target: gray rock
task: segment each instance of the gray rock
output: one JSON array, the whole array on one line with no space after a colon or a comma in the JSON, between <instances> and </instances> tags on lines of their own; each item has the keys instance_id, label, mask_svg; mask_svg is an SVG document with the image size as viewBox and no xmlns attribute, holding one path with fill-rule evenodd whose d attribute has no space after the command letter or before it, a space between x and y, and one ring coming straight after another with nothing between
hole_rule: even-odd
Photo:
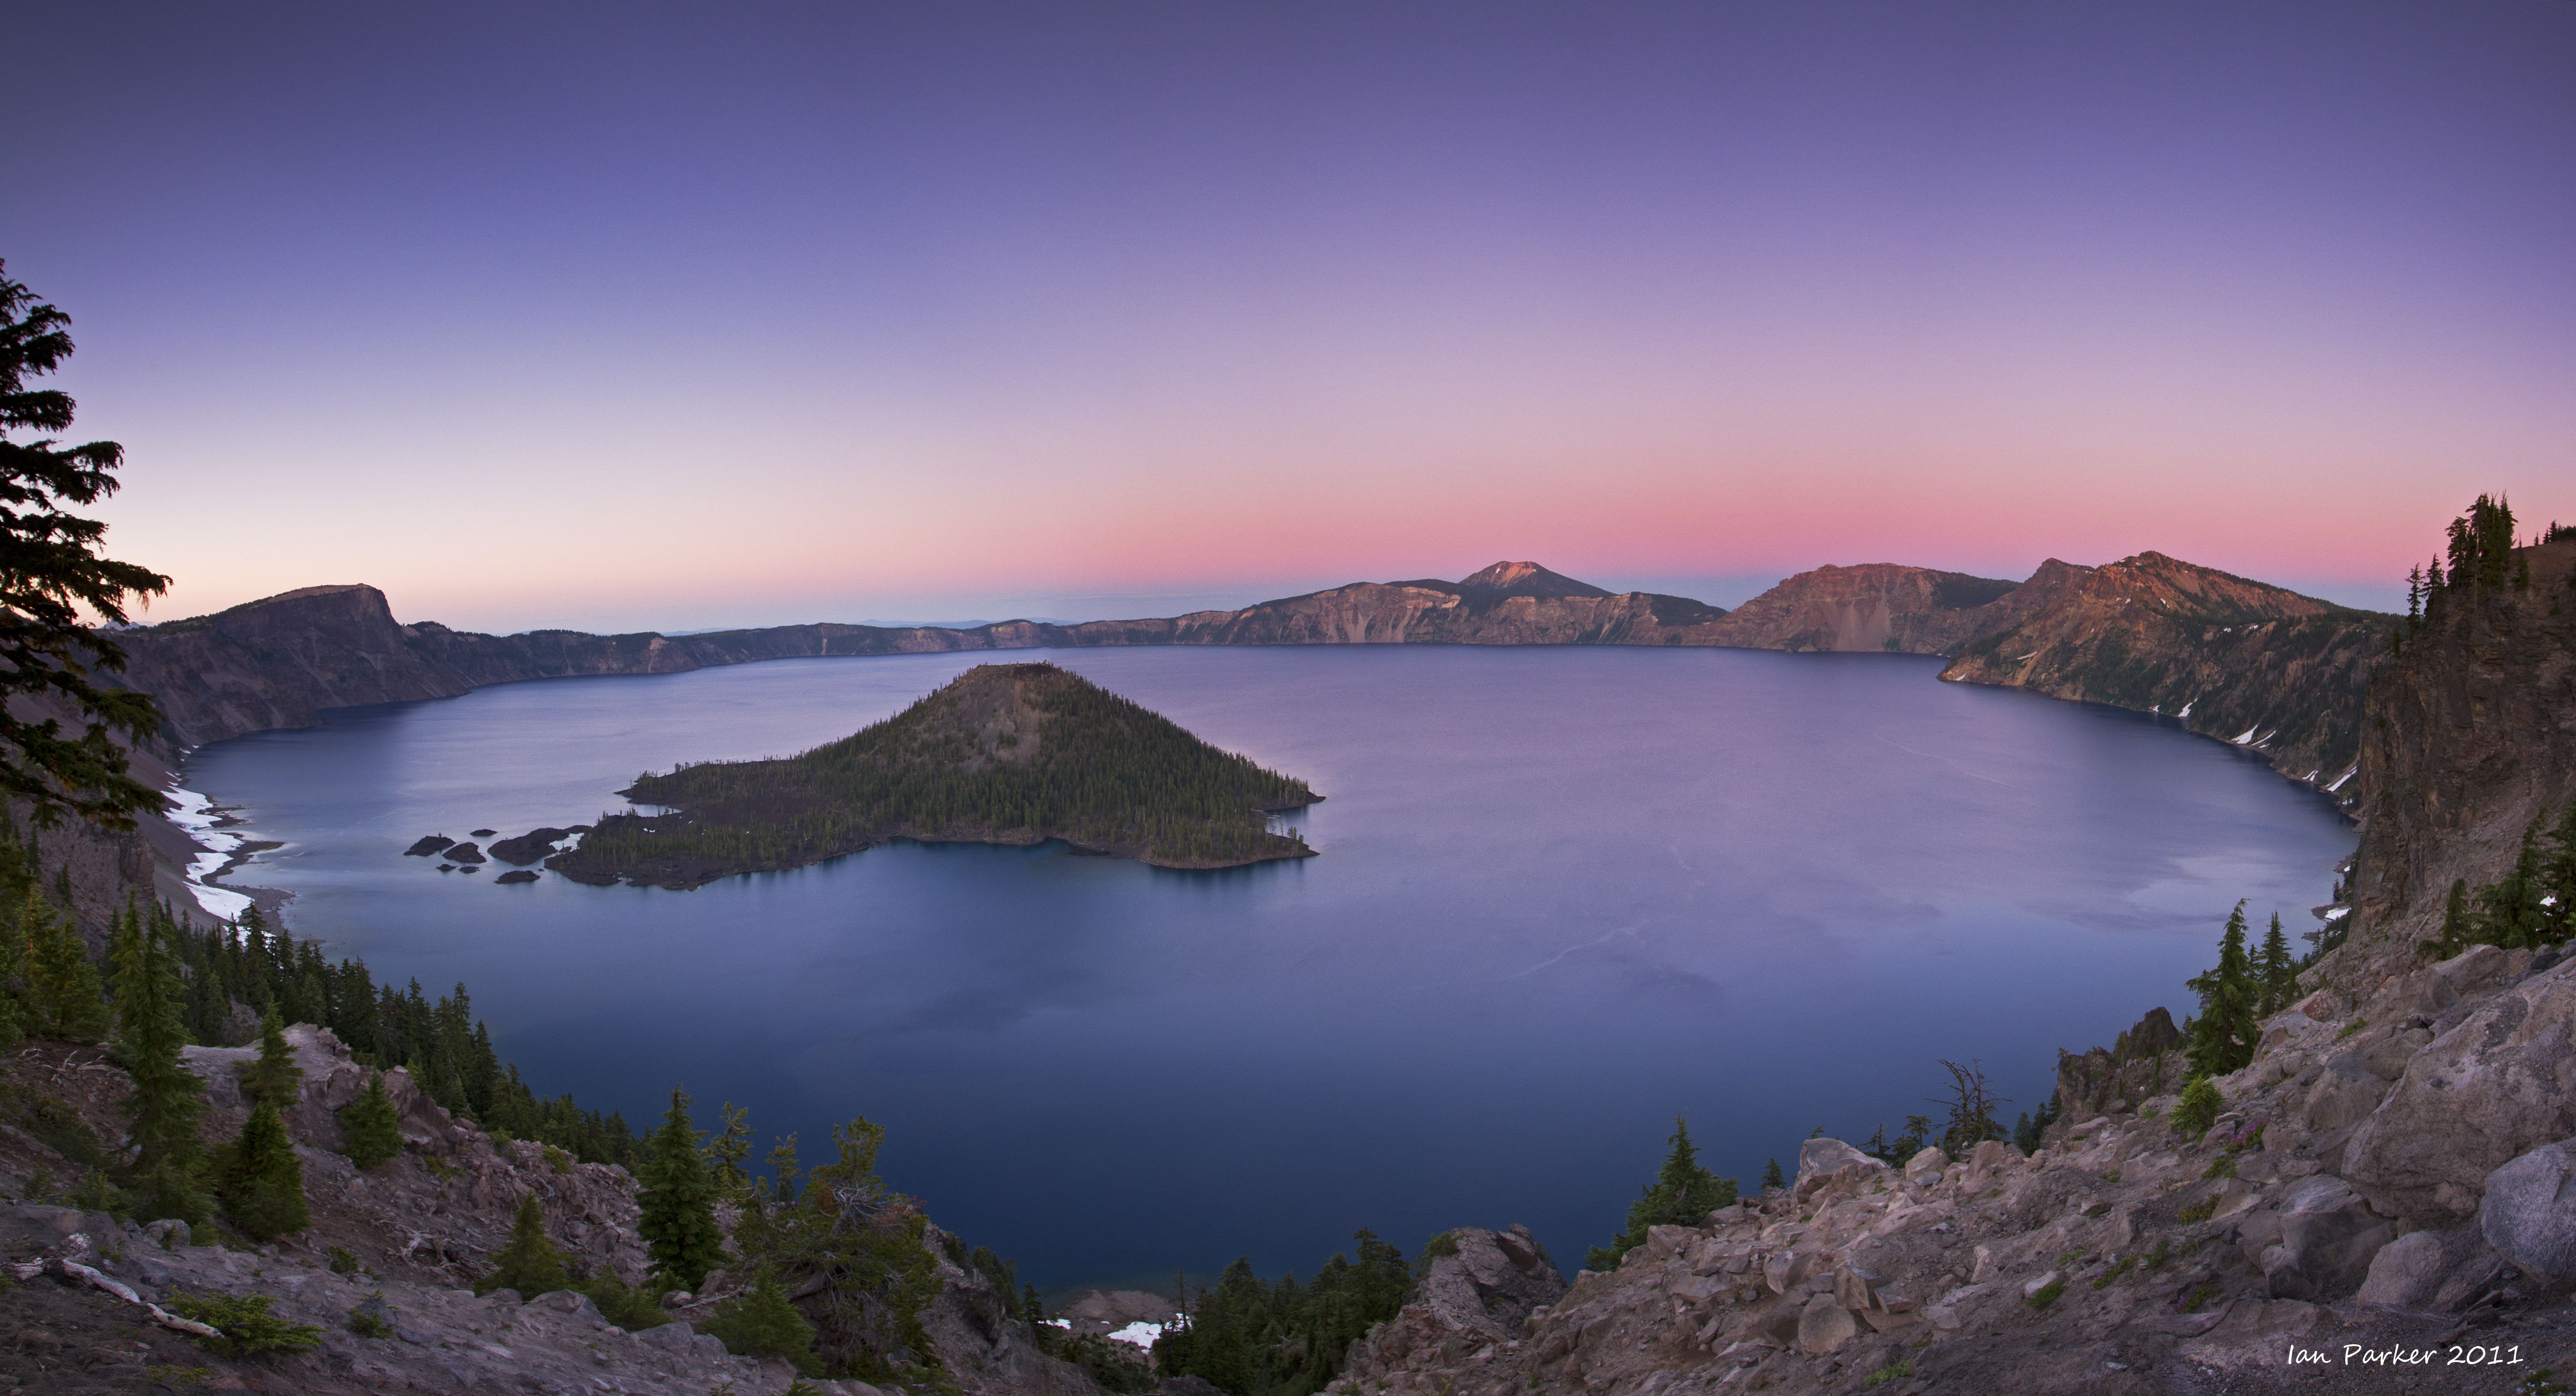
<instances>
[{"instance_id":1,"label":"gray rock","mask_svg":"<svg viewBox=\"0 0 2576 1396\"><path fill-rule=\"evenodd\" d=\"M143 1228L144 1233L155 1243L165 1249L187 1246L193 1244L193 1234L188 1223L182 1219L169 1218L152 1221Z\"/></svg>"},{"instance_id":2,"label":"gray rock","mask_svg":"<svg viewBox=\"0 0 2576 1396\"><path fill-rule=\"evenodd\" d=\"M1857 1183L1860 1178L1890 1171L1885 1163L1864 1153L1846 1142L1830 1138L1818 1137L1805 1140L1801 1145L1798 1170L1792 1189L1793 1200L1803 1204L1826 1186L1838 1181Z\"/></svg>"},{"instance_id":3,"label":"gray rock","mask_svg":"<svg viewBox=\"0 0 2576 1396\"><path fill-rule=\"evenodd\" d=\"M2576 962L2568 962L2498 993L2409 1059L2401 1079L2345 1144L2343 1174L2383 1211L2418 1225L2450 1226L2476 1210L2490 1173L2537 1146L2576 1133ZM2441 968L2503 972L2505 960L2462 957Z\"/></svg>"},{"instance_id":4,"label":"gray rock","mask_svg":"<svg viewBox=\"0 0 2576 1396\"><path fill-rule=\"evenodd\" d=\"M1819 1294L1808 1299L1799 1313L1796 1338L1798 1349L1811 1355L1821 1355L1833 1351L1857 1335L1858 1324L1852 1313L1839 1304L1830 1294Z\"/></svg>"},{"instance_id":5,"label":"gray rock","mask_svg":"<svg viewBox=\"0 0 2576 1396\"><path fill-rule=\"evenodd\" d=\"M690 1351L697 1336L692 1326L683 1320L636 1331L633 1335L636 1339L648 1345L677 1354L683 1354Z\"/></svg>"},{"instance_id":6,"label":"gray rock","mask_svg":"<svg viewBox=\"0 0 2576 1396\"><path fill-rule=\"evenodd\" d=\"M2501 1166L2487 1177L2478 1219L2478 1230L2493 1249L2533 1278L2558 1289L2576 1281L2576 1178L2576 1140L2566 1140L2534 1148Z\"/></svg>"},{"instance_id":7,"label":"gray rock","mask_svg":"<svg viewBox=\"0 0 2576 1396\"><path fill-rule=\"evenodd\" d=\"M1221 1390L1201 1377L1185 1375L1163 1379L1156 1387L1156 1396L1225 1396Z\"/></svg>"},{"instance_id":8,"label":"gray rock","mask_svg":"<svg viewBox=\"0 0 2576 1396\"><path fill-rule=\"evenodd\" d=\"M1538 1245L1525 1226L1516 1225L1502 1234L1478 1228L1458 1228L1449 1233L1458 1246L1455 1254L1435 1257L1425 1269L1410 1303L1426 1307L1444 1328L1499 1338L1516 1337L1532 1311L1555 1302L1568 1288L1560 1274L1540 1256ZM1669 1228L1695 1240L1699 1233L1685 1228Z\"/></svg>"},{"instance_id":9,"label":"gray rock","mask_svg":"<svg viewBox=\"0 0 2576 1396\"><path fill-rule=\"evenodd\" d=\"M1927 1146L1907 1162L1904 1168L1904 1176L1909 1183L1922 1183L1935 1180L1949 1167L1950 1159L1941 1149Z\"/></svg>"},{"instance_id":10,"label":"gray rock","mask_svg":"<svg viewBox=\"0 0 2576 1396\"><path fill-rule=\"evenodd\" d=\"M2322 1174L2294 1185L2280 1209L2280 1243L2264 1250L2260 1261L2271 1297L2316 1302L2350 1297L2367 1278L2374 1255L2396 1235L2394 1226L2382 1218L2341 1178Z\"/></svg>"},{"instance_id":11,"label":"gray rock","mask_svg":"<svg viewBox=\"0 0 2576 1396\"><path fill-rule=\"evenodd\" d=\"M2399 1237L2382 1248L2373 1259L2367 1276L2355 1298L2362 1305L2399 1309L2448 1311L2462 1306L2500 1272L2503 1264L2475 1225L2464 1225L2441 1231L2417 1231Z\"/></svg>"}]
</instances>

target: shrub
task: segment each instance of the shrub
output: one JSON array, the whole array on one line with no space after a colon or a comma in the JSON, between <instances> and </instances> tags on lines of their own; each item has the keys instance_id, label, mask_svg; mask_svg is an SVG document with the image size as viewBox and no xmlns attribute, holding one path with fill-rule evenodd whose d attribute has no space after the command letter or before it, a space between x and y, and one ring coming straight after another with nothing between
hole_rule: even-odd
<instances>
[{"instance_id":1,"label":"shrub","mask_svg":"<svg viewBox=\"0 0 2576 1396\"><path fill-rule=\"evenodd\" d=\"M345 1323L346 1330L357 1336L372 1339L379 1339L391 1336L394 1332L392 1325L377 1313L364 1307L350 1310Z\"/></svg>"},{"instance_id":2,"label":"shrub","mask_svg":"<svg viewBox=\"0 0 2576 1396\"><path fill-rule=\"evenodd\" d=\"M571 1285L560 1253L545 1234L542 1208L534 1191L524 1194L515 1216L511 1238L495 1257L495 1269L474 1282L477 1294L486 1294L501 1288L513 1289L526 1298L563 1289Z\"/></svg>"},{"instance_id":3,"label":"shrub","mask_svg":"<svg viewBox=\"0 0 2576 1396\"><path fill-rule=\"evenodd\" d=\"M232 1296L175 1292L168 1307L181 1316L216 1328L219 1337L199 1340L224 1357L249 1357L275 1352L308 1352L319 1345L323 1330L317 1326L295 1323L270 1314L271 1299L265 1295Z\"/></svg>"},{"instance_id":4,"label":"shrub","mask_svg":"<svg viewBox=\"0 0 2576 1396\"><path fill-rule=\"evenodd\" d=\"M2211 1079L2205 1076L2196 1076L2185 1085L2173 1115L2173 1126L2186 1136L2196 1139L2208 1131L2224 1104L2222 1094Z\"/></svg>"},{"instance_id":5,"label":"shrub","mask_svg":"<svg viewBox=\"0 0 2576 1396\"><path fill-rule=\"evenodd\" d=\"M383 1085L381 1072L371 1072L367 1090L360 1098L339 1112L344 1135L343 1153L361 1170L374 1168L399 1154L402 1146L397 1113Z\"/></svg>"},{"instance_id":6,"label":"shrub","mask_svg":"<svg viewBox=\"0 0 2576 1396\"><path fill-rule=\"evenodd\" d=\"M1911 1359L1907 1358L1884 1366L1868 1374L1863 1380L1864 1387L1875 1387L1893 1381L1902 1379L1911 1375Z\"/></svg>"},{"instance_id":7,"label":"shrub","mask_svg":"<svg viewBox=\"0 0 2576 1396\"><path fill-rule=\"evenodd\" d=\"M654 1292L629 1286L612 1271L605 1270L577 1287L589 1296L609 1322L626 1331L637 1331L662 1325L670 1321L669 1315L661 1308Z\"/></svg>"},{"instance_id":8,"label":"shrub","mask_svg":"<svg viewBox=\"0 0 2576 1396\"><path fill-rule=\"evenodd\" d=\"M813 1350L815 1330L789 1300L772 1266L764 1262L758 1269L752 1290L721 1302L702 1330L724 1342L728 1351L738 1356L785 1358L807 1376L820 1376L823 1365Z\"/></svg>"},{"instance_id":9,"label":"shrub","mask_svg":"<svg viewBox=\"0 0 2576 1396\"><path fill-rule=\"evenodd\" d=\"M2065 1282L2061 1280L2053 1280L2027 1297L2026 1302L2034 1311L2044 1311L2056 1302L2065 1290Z\"/></svg>"}]
</instances>

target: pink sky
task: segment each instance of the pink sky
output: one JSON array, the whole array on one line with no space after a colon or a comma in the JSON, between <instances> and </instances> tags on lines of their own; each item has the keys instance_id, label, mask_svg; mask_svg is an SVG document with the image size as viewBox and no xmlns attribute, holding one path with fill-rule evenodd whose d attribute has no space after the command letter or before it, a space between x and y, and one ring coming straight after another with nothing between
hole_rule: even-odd
<instances>
[{"instance_id":1,"label":"pink sky","mask_svg":"<svg viewBox=\"0 0 2576 1396\"><path fill-rule=\"evenodd\" d=\"M1148 7L1113 25L1011 6L586 24L327 11L250 27L180 16L146 34L65 11L38 18L53 63L5 96L8 270L74 314L81 431L129 446L112 547L178 579L154 617L184 616L316 582L372 581L406 617L473 627L688 628L810 620L1162 613L1364 579L1459 575L1503 557L1735 603L1762 581L1818 564L1894 560L2018 578L2048 555L2094 564L2147 548L2359 604L2383 604L2471 495L2503 488L2532 522L2576 517L2575 9L2530 3L2481 7L1835 8L1505 8L1264 12Z\"/></svg>"}]
</instances>

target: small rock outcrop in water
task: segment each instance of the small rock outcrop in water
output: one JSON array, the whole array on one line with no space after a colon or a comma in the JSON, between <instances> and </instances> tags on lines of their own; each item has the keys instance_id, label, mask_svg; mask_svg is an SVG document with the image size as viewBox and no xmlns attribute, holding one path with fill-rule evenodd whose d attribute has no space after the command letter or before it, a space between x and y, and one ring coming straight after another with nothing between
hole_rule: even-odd
<instances>
[{"instance_id":1,"label":"small rock outcrop in water","mask_svg":"<svg viewBox=\"0 0 2576 1396\"><path fill-rule=\"evenodd\" d=\"M518 837L501 840L490 845L489 852L493 859L519 867L531 866L541 861L553 851L553 845L573 832L567 828L541 827Z\"/></svg>"},{"instance_id":2,"label":"small rock outcrop in water","mask_svg":"<svg viewBox=\"0 0 2576 1396\"><path fill-rule=\"evenodd\" d=\"M444 856L459 864L479 864L487 861L485 855L474 843L468 842L455 845L447 850Z\"/></svg>"},{"instance_id":3,"label":"small rock outcrop in water","mask_svg":"<svg viewBox=\"0 0 2576 1396\"><path fill-rule=\"evenodd\" d=\"M691 765L644 779L623 794L671 813L609 816L575 849L549 858L546 865L577 881L689 888L735 873L793 868L858 851L893 838L1029 846L1052 838L1170 868L1215 868L1312 855L1300 836L1268 831L1266 813L1307 807L1322 798L1301 782L1212 747L1162 717L1050 664L980 665L899 714L848 738L785 760Z\"/></svg>"},{"instance_id":4,"label":"small rock outcrop in water","mask_svg":"<svg viewBox=\"0 0 2576 1396\"><path fill-rule=\"evenodd\" d=\"M504 885L534 883L539 880L539 873L524 869L501 873L495 880L495 885Z\"/></svg>"},{"instance_id":5,"label":"small rock outcrop in water","mask_svg":"<svg viewBox=\"0 0 2576 1396\"><path fill-rule=\"evenodd\" d=\"M443 835L424 836L404 851L406 856L417 856L426 857L439 855L455 845L454 841Z\"/></svg>"}]
</instances>

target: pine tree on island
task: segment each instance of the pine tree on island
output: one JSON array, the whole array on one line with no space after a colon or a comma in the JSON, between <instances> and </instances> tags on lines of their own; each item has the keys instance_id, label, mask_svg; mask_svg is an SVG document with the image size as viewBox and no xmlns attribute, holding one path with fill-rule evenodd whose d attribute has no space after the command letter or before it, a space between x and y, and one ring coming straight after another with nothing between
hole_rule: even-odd
<instances>
[{"instance_id":1,"label":"pine tree on island","mask_svg":"<svg viewBox=\"0 0 2576 1396\"><path fill-rule=\"evenodd\" d=\"M700 1151L700 1132L693 1128L687 1110L690 1097L676 1086L664 1123L647 1141L647 1157L638 1176L641 1184L639 1234L645 1239L655 1273L671 1288L694 1291L710 1270L722 1262L721 1235L713 1214L716 1189Z\"/></svg>"},{"instance_id":2,"label":"pine tree on island","mask_svg":"<svg viewBox=\"0 0 2576 1396\"><path fill-rule=\"evenodd\" d=\"M402 1146L398 1114L385 1089L381 1072L370 1070L368 1086L362 1096L339 1113L344 1139L343 1152L358 1169L371 1169L397 1156Z\"/></svg>"}]
</instances>

